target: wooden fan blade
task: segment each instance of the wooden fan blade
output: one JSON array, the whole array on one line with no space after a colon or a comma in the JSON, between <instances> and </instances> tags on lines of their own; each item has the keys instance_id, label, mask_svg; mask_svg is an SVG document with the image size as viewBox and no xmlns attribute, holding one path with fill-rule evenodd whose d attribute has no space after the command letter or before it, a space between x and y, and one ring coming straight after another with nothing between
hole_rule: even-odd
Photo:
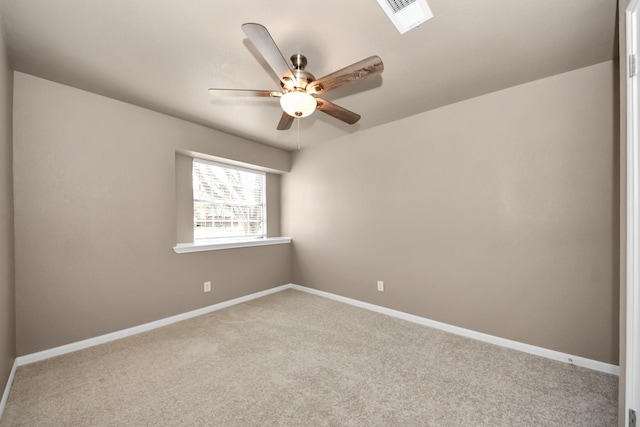
<instances>
[{"instance_id":1,"label":"wooden fan blade","mask_svg":"<svg viewBox=\"0 0 640 427\"><path fill-rule=\"evenodd\" d=\"M346 67L310 83L306 88L306 92L310 94L321 94L339 87L346 84L351 83L383 72L384 66L382 60L377 56L370 57Z\"/></svg>"},{"instance_id":2,"label":"wooden fan blade","mask_svg":"<svg viewBox=\"0 0 640 427\"><path fill-rule=\"evenodd\" d=\"M234 89L220 89L212 88L208 90L211 95L219 97L279 97L283 94L279 92L270 91L258 90Z\"/></svg>"},{"instance_id":3,"label":"wooden fan blade","mask_svg":"<svg viewBox=\"0 0 640 427\"><path fill-rule=\"evenodd\" d=\"M287 87L292 87L295 80L293 73L288 63L283 56L267 29L262 25L255 23L246 23L242 25L242 29L260 53L282 83Z\"/></svg>"},{"instance_id":4,"label":"wooden fan blade","mask_svg":"<svg viewBox=\"0 0 640 427\"><path fill-rule=\"evenodd\" d=\"M349 124L353 124L357 122L361 117L361 116L344 108L323 99L316 98L317 102L317 109L338 119L344 122Z\"/></svg>"},{"instance_id":5,"label":"wooden fan blade","mask_svg":"<svg viewBox=\"0 0 640 427\"><path fill-rule=\"evenodd\" d=\"M286 130L290 129L295 118L291 116L290 116L285 112L283 112L282 116L279 123L278 122L277 130Z\"/></svg>"}]
</instances>

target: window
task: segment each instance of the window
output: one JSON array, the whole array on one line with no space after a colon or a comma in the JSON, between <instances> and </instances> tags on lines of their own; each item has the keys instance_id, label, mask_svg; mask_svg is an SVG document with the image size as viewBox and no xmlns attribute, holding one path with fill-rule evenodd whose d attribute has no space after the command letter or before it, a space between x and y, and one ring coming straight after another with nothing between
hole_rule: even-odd
<instances>
[{"instance_id":1,"label":"window","mask_svg":"<svg viewBox=\"0 0 640 427\"><path fill-rule=\"evenodd\" d=\"M262 238L266 236L265 182L265 173L198 159L193 159L192 175L193 183L194 240L241 238Z\"/></svg>"}]
</instances>

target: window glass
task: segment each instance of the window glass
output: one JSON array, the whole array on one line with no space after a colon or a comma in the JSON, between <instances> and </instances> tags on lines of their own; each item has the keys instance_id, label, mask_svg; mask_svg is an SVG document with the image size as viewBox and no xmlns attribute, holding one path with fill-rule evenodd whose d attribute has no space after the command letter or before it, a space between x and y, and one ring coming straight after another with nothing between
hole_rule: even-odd
<instances>
[{"instance_id":1,"label":"window glass","mask_svg":"<svg viewBox=\"0 0 640 427\"><path fill-rule=\"evenodd\" d=\"M193 184L194 240L251 237L260 238L266 236L265 205L265 173L207 161L199 159L193 159Z\"/></svg>"}]
</instances>

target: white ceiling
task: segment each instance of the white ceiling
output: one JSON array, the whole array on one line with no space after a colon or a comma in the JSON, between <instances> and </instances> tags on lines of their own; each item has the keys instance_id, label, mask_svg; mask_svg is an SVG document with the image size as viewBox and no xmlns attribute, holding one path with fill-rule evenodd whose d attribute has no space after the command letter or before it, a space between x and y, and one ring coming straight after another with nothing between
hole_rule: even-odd
<instances>
[{"instance_id":1,"label":"white ceiling","mask_svg":"<svg viewBox=\"0 0 640 427\"><path fill-rule=\"evenodd\" d=\"M165 113L267 144L291 150L300 145L324 141L483 94L616 58L617 0L428 0L435 18L401 36L375 0L268 0L248 0L228 2L213 0L0 0L0 13L13 69ZM357 124L350 126L320 112L296 121L289 132L275 130L282 113L277 98L217 99L208 94L208 87L277 90L280 84L240 28L244 22L258 22L267 27L285 58L300 52L308 58L307 70L318 78L372 55L381 56L385 67L383 74L327 93L323 97L363 116Z\"/></svg>"}]
</instances>

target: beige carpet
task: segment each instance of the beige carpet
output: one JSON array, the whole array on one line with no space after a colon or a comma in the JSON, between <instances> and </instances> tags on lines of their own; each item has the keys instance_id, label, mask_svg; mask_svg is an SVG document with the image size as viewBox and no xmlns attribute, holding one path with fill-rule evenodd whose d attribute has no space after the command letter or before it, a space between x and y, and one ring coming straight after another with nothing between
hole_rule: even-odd
<instances>
[{"instance_id":1,"label":"beige carpet","mask_svg":"<svg viewBox=\"0 0 640 427\"><path fill-rule=\"evenodd\" d=\"M294 290L288 290L154 331L18 368L0 426L330 426L617 426L617 377L468 339Z\"/></svg>"}]
</instances>

